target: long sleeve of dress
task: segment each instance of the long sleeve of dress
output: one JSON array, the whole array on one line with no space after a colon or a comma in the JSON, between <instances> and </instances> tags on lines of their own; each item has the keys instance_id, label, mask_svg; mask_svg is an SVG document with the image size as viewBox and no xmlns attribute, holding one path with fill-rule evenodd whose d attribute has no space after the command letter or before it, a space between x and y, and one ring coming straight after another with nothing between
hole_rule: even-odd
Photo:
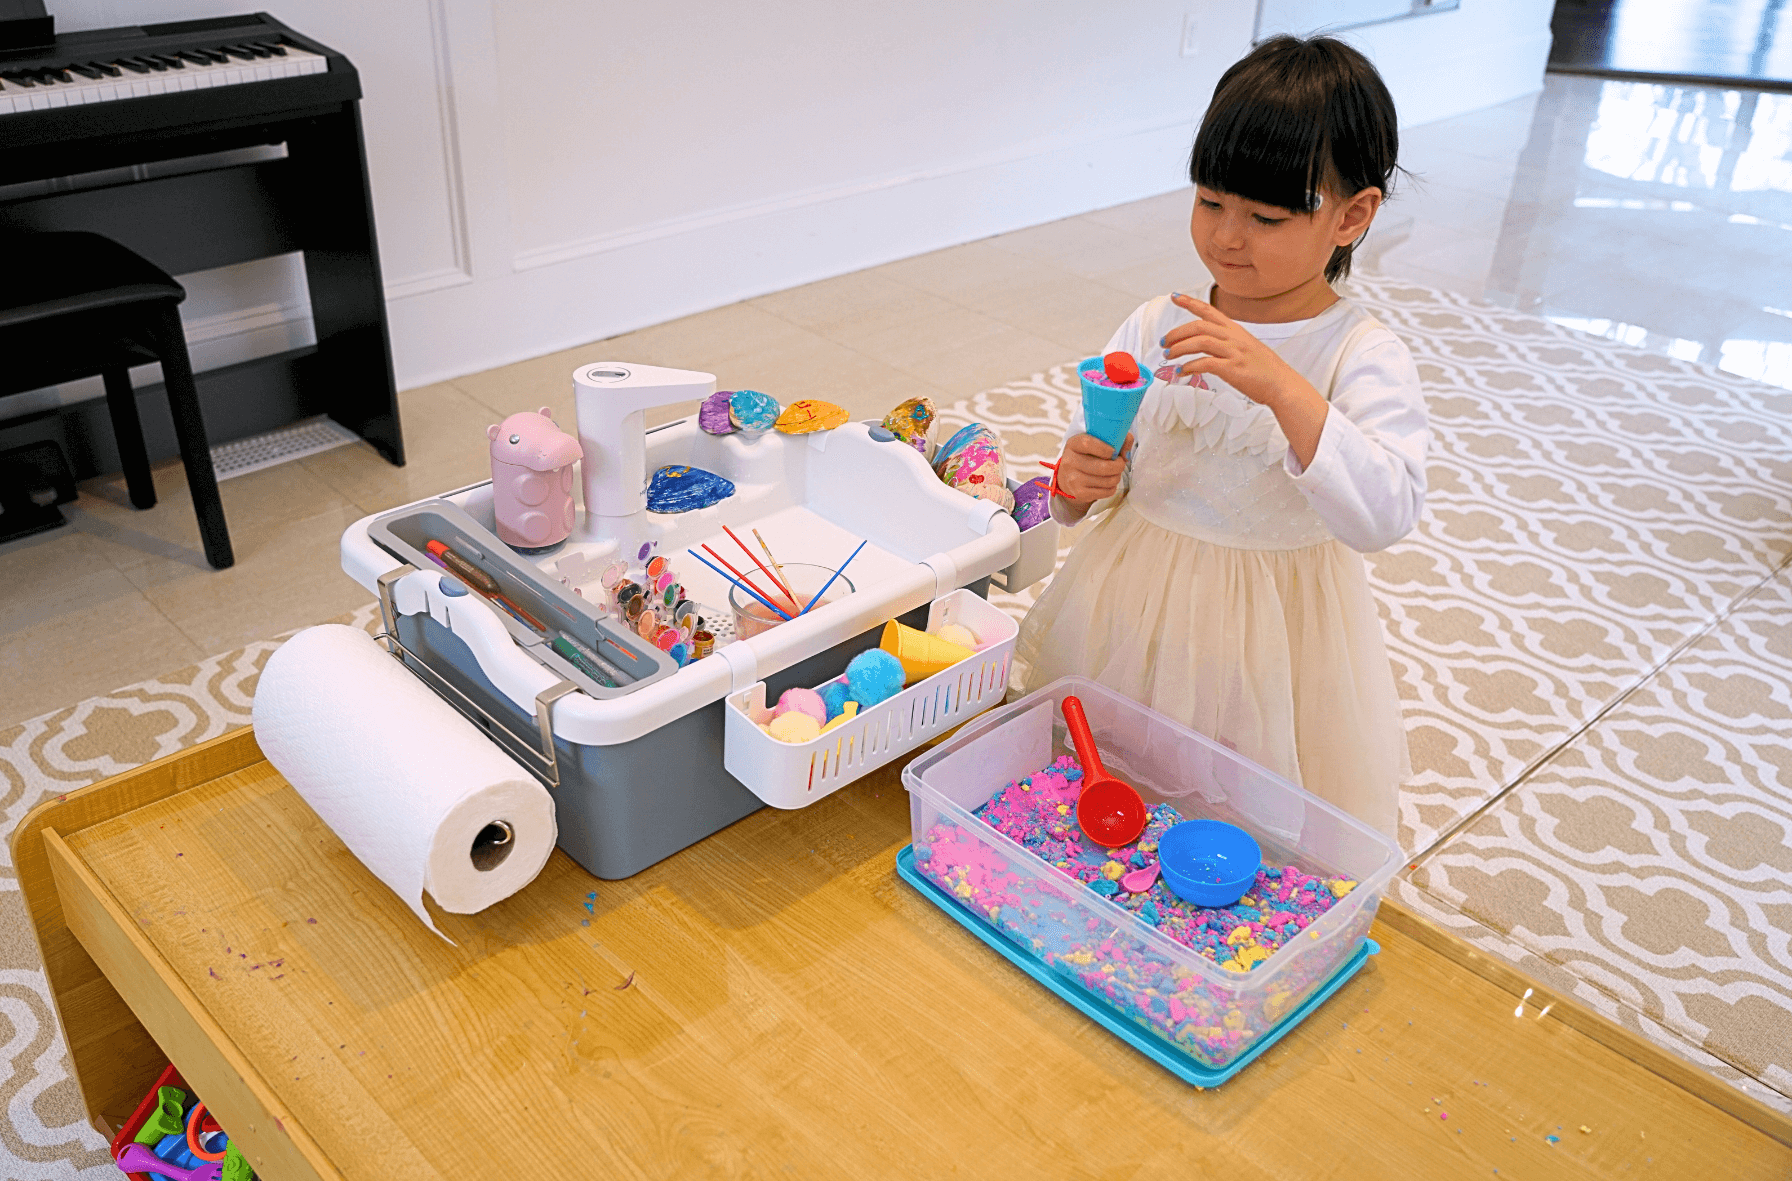
<instances>
[{"instance_id":1,"label":"long sleeve of dress","mask_svg":"<svg viewBox=\"0 0 1792 1181\"><path fill-rule=\"evenodd\" d=\"M1294 483L1333 534L1351 549L1367 553L1387 548L1413 530L1423 506L1426 487L1426 453L1429 437L1428 417L1416 368L1407 349L1384 329L1365 346L1345 358L1313 461L1303 471L1290 450L1284 464Z\"/></svg>"}]
</instances>

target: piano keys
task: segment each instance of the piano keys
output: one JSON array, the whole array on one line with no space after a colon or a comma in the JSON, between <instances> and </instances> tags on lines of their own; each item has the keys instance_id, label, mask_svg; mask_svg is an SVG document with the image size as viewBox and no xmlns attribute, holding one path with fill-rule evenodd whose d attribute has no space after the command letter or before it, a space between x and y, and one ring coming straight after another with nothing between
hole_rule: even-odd
<instances>
[{"instance_id":1,"label":"piano keys","mask_svg":"<svg viewBox=\"0 0 1792 1181\"><path fill-rule=\"evenodd\" d=\"M0 115L95 103L144 98L156 95L270 81L327 72L327 60L322 54L272 41L185 48L172 52L120 53L80 59L69 58L29 64L0 63Z\"/></svg>"}]
</instances>

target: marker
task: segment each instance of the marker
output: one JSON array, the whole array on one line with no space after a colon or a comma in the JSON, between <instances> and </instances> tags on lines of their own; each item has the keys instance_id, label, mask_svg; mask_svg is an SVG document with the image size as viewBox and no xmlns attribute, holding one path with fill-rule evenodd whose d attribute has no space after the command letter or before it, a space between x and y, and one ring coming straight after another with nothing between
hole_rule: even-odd
<instances>
[{"instance_id":1,"label":"marker","mask_svg":"<svg viewBox=\"0 0 1792 1181\"><path fill-rule=\"evenodd\" d=\"M576 641L562 635L556 635L550 639L550 647L558 654L605 687L620 688L620 683L614 678L628 676L616 667Z\"/></svg>"},{"instance_id":2,"label":"marker","mask_svg":"<svg viewBox=\"0 0 1792 1181\"><path fill-rule=\"evenodd\" d=\"M541 634L547 634L548 629L507 597L501 585L495 578L439 540L430 540L425 547L429 554L466 583L527 627Z\"/></svg>"}]
</instances>

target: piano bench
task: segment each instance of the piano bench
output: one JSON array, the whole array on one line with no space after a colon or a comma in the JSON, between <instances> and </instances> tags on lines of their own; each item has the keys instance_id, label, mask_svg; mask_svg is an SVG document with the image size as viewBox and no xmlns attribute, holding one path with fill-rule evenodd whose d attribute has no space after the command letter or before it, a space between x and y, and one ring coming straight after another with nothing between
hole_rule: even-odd
<instances>
[{"instance_id":1,"label":"piano bench","mask_svg":"<svg viewBox=\"0 0 1792 1181\"><path fill-rule=\"evenodd\" d=\"M207 560L217 570L232 566L234 559L178 308L186 293L175 280L142 257L104 236L83 232L0 232L0 258L10 275L32 279L0 286L0 355L9 359L0 373L0 396L99 374L104 380L107 402L131 502L138 509L154 506L156 498L140 416L128 372L130 366L159 360L174 427Z\"/></svg>"}]
</instances>

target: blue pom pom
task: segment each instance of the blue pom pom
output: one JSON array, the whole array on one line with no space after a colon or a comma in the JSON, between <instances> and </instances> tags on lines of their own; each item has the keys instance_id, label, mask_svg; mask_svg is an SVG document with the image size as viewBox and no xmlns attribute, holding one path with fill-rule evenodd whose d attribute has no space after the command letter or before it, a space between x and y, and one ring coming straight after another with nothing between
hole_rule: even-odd
<instances>
[{"instance_id":1,"label":"blue pom pom","mask_svg":"<svg viewBox=\"0 0 1792 1181\"><path fill-rule=\"evenodd\" d=\"M844 703L848 700L849 688L847 684L836 681L822 686L818 691L826 708L828 720L832 720L844 713Z\"/></svg>"},{"instance_id":2,"label":"blue pom pom","mask_svg":"<svg viewBox=\"0 0 1792 1181\"><path fill-rule=\"evenodd\" d=\"M849 697L867 709L893 696L903 688L905 675L898 659L882 649L870 649L853 658L847 668Z\"/></svg>"}]
</instances>

